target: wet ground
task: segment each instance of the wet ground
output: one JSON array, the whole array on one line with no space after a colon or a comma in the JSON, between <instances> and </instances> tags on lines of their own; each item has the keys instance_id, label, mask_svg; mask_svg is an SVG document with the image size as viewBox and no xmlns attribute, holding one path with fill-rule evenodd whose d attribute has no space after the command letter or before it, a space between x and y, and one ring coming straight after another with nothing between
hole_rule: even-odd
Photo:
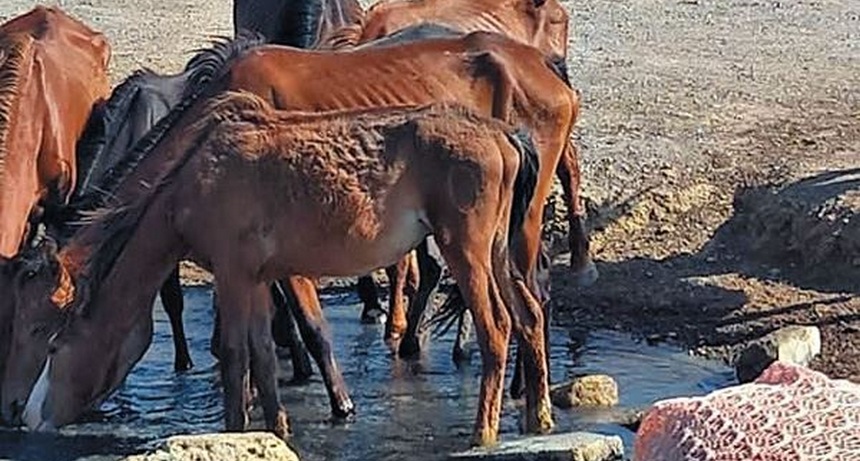
<instances>
[{"instance_id":1,"label":"wet ground","mask_svg":"<svg viewBox=\"0 0 860 461\"><path fill-rule=\"evenodd\" d=\"M291 374L288 360L281 360L281 397L291 416L295 433L292 442L305 461L341 460L345 461L402 459L405 453L421 454L421 459L440 460L451 452L466 448L476 407L480 371L477 351L471 365L458 370L449 359L452 342L447 337L431 342L422 360L411 362L398 360L382 338L382 327L358 324L359 306L353 294L333 293L324 296L325 311L334 331L337 355L358 410L358 416L349 423L331 421L325 391L318 376L308 385L293 387L286 384ZM207 351L212 322L210 290L203 288L186 289L187 310L185 316L195 369L186 374L172 373L173 350L168 320L157 305L154 344L128 378L123 388L84 423L68 427L55 437L35 437L24 432L0 431L0 458L19 461L54 460L110 460L145 448L157 439L178 433L217 431L222 428L221 391L216 363ZM669 396L701 394L731 382L732 374L718 363L701 360L673 347L654 347L632 341L627 335L606 331L553 330L552 360L555 382L578 374L607 373L618 379L622 408L636 408ZM559 430L589 430L621 435L631 447L633 433L613 422L613 412L593 410L567 411L555 410ZM518 402L507 399L503 413L503 438L518 437Z\"/></svg>"}]
</instances>

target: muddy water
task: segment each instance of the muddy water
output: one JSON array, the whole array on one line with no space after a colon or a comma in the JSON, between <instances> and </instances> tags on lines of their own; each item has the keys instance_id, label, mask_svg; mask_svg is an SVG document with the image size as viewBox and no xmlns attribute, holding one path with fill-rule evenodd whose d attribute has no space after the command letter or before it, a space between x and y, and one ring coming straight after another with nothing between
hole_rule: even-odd
<instances>
[{"instance_id":1,"label":"muddy water","mask_svg":"<svg viewBox=\"0 0 860 461\"><path fill-rule=\"evenodd\" d=\"M447 453L465 448L476 408L480 370L478 353L473 354L472 365L456 370L450 359L451 341L448 337L431 343L424 357L415 363L398 360L381 338L382 327L359 325L357 299L349 294L324 295L325 310L334 330L338 357L359 412L354 421L343 423L329 420L326 394L318 376L307 386L293 387L286 385L291 373L288 360L281 360L281 395L291 417L295 433L292 442L305 460L401 460L405 454L420 454L420 459L444 459ZM177 375L172 372L173 350L168 320L159 306L155 308L156 330L153 345L127 380L123 388L83 423L68 427L58 436L40 437L16 431L0 432L0 458L19 460L108 460L149 447L155 439L178 433L216 431L222 427L221 394L216 364L207 351L212 322L210 290L195 288L186 291L186 322L195 368L189 373ZM731 374L720 364L693 359L682 351L667 347L646 346L617 333L576 331L555 328L551 347L554 382L576 374L601 372L613 375L620 382L622 406L641 406L667 396L699 394L731 382ZM629 445L633 433L609 422L605 412L555 411L559 430L593 430L621 435ZM519 410L517 402L506 401L503 416L503 437L509 439L518 436Z\"/></svg>"}]
</instances>

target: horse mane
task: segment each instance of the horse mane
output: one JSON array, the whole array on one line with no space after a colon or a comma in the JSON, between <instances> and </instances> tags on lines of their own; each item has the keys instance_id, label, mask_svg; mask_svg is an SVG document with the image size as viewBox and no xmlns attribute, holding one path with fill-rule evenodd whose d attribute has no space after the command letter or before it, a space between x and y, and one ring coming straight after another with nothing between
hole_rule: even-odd
<instances>
[{"instance_id":1,"label":"horse mane","mask_svg":"<svg viewBox=\"0 0 860 461\"><path fill-rule=\"evenodd\" d=\"M563 57L548 57L545 58L546 65L565 83L568 88L573 89L573 87L569 75L569 68L566 59Z\"/></svg>"},{"instance_id":2,"label":"horse mane","mask_svg":"<svg viewBox=\"0 0 860 461\"><path fill-rule=\"evenodd\" d=\"M183 101L150 132L158 131L160 136L152 137L148 134L144 139L148 141L144 146L148 153L159 146L173 127L182 130L172 139L181 139L185 146L181 154L175 159L169 162L164 162L157 178L146 178L140 180L150 182L150 186L141 189L140 195L129 198L122 204L105 205L98 209L88 211L84 221L89 225L84 244L90 243L89 256L83 264L78 275L78 285L82 295L75 300L75 311L84 314L90 303L89 295L98 292L99 284L107 277L133 235L136 228L151 205L174 180L198 150L213 126L223 118L216 110L217 106L208 105L201 118L193 123L175 125L175 120L166 120L170 118L177 119L191 107L196 99Z\"/></svg>"},{"instance_id":3,"label":"horse mane","mask_svg":"<svg viewBox=\"0 0 860 461\"><path fill-rule=\"evenodd\" d=\"M264 44L264 38L259 34L243 31L235 39L217 38L213 43L212 47L198 52L187 64L186 71L191 73L182 98L178 104L166 115L117 162L114 168L98 180L97 184L82 191L70 206L78 215L91 212L107 203L116 188L158 144L170 129L180 118L192 104L208 92L210 83L222 77L229 68L230 63L248 50ZM127 81L130 91L116 97L117 108L131 96L133 81ZM118 108L111 116L124 114ZM123 120L118 117L117 121Z\"/></svg>"},{"instance_id":4,"label":"horse mane","mask_svg":"<svg viewBox=\"0 0 860 461\"><path fill-rule=\"evenodd\" d=\"M394 33L356 46L356 49L377 48L400 45L428 39L457 38L467 35L463 32L448 26L429 22L423 22L418 24L401 29Z\"/></svg>"},{"instance_id":5,"label":"horse mane","mask_svg":"<svg viewBox=\"0 0 860 461\"><path fill-rule=\"evenodd\" d=\"M112 181L110 172L106 177L96 177L101 171L97 168L102 162L102 157L107 154L105 148L110 140L114 139L120 126L128 117L128 113L140 93L140 89L146 78L161 77L153 71L145 68L137 71L115 88L106 106L102 109L93 112L84 135L79 142L77 151L79 164L78 170L82 179L77 182L79 186L72 196L73 207L79 201L86 202L90 196L98 192L112 189L106 181ZM182 99L195 99L211 81L221 76L229 63L245 51L263 44L263 38L246 32L241 34L234 40L224 37L215 37L210 47L197 49L183 70L184 78ZM131 149L118 161L121 167L125 161L135 162L128 156L135 151Z\"/></svg>"},{"instance_id":6,"label":"horse mane","mask_svg":"<svg viewBox=\"0 0 860 461\"><path fill-rule=\"evenodd\" d=\"M27 34L1 34L0 39L0 171L4 171L9 153L9 129L14 115L14 111L17 106L23 70L23 65L28 56L34 40Z\"/></svg>"},{"instance_id":7,"label":"horse mane","mask_svg":"<svg viewBox=\"0 0 860 461\"><path fill-rule=\"evenodd\" d=\"M223 76L228 68L228 64L242 55L247 51L265 44L265 39L262 35L249 31L244 30L239 32L235 38L224 36L216 36L212 38L209 48L198 48L192 52L196 53L188 62L183 71L186 76L186 86L182 98L193 97L200 93L200 88L210 82Z\"/></svg>"},{"instance_id":8,"label":"horse mane","mask_svg":"<svg viewBox=\"0 0 860 461\"><path fill-rule=\"evenodd\" d=\"M108 141L116 136L116 130L127 117L133 103L138 95L143 81L154 73L146 69L141 69L136 71L115 88L105 104L96 106L92 111L85 130L76 147L78 178L76 187L71 196L70 202L74 203L91 192L93 187L98 187L98 178L94 177L102 161Z\"/></svg>"}]
</instances>

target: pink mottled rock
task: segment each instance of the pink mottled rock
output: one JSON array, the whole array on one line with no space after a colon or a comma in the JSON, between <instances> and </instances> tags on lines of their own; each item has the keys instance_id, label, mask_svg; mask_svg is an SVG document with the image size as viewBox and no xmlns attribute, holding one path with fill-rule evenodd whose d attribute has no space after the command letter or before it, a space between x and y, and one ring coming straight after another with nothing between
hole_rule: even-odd
<instances>
[{"instance_id":1,"label":"pink mottled rock","mask_svg":"<svg viewBox=\"0 0 860 461\"><path fill-rule=\"evenodd\" d=\"M860 460L860 386L843 380L831 380L824 375L800 366L775 361L754 383L719 390L703 397L672 399L656 403L642 421L634 446L635 461L765 461Z\"/></svg>"}]
</instances>

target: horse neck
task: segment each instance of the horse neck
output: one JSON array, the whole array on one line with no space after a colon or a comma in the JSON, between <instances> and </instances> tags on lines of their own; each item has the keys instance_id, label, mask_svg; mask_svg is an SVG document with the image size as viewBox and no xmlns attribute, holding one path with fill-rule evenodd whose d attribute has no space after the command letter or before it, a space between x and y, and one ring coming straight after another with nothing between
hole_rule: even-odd
<instances>
[{"instance_id":1,"label":"horse neck","mask_svg":"<svg viewBox=\"0 0 860 461\"><path fill-rule=\"evenodd\" d=\"M142 315L147 315L161 286L183 255L184 249L182 241L174 231L167 217L167 200L159 198L145 212L137 226L133 229L125 246L101 282L96 285L95 292L89 294L90 304L87 308L94 318L104 319L121 335L127 334ZM96 253L89 257L100 257Z\"/></svg>"},{"instance_id":2,"label":"horse neck","mask_svg":"<svg viewBox=\"0 0 860 461\"><path fill-rule=\"evenodd\" d=\"M21 85L17 88L17 94L9 94L8 106L2 110L6 112L5 119L0 125L0 144L0 212L0 256L9 258L17 254L23 240L29 216L43 192L44 187L40 182L38 168L41 133L43 126L42 120L33 116L40 113L39 106L44 103L39 100L35 79L20 78ZM32 68L29 58L20 64ZM27 74L23 69L21 74Z\"/></svg>"}]
</instances>

